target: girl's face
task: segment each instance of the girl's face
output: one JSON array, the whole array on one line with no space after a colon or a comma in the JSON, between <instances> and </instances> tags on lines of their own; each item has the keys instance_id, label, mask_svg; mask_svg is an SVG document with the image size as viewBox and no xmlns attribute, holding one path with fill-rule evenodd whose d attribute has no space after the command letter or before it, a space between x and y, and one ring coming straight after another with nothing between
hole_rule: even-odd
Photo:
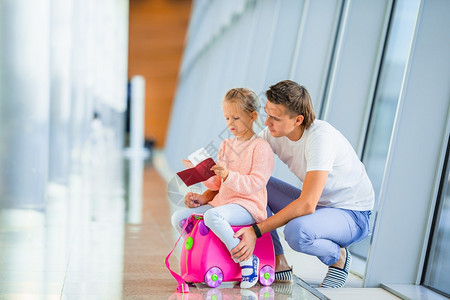
<instances>
[{"instance_id":1,"label":"girl's face","mask_svg":"<svg viewBox=\"0 0 450 300\"><path fill-rule=\"evenodd\" d=\"M240 140L245 140L251 138L254 134L252 126L254 121L256 120L256 112L247 112L237 103L229 101L225 101L223 104L223 111L227 126L230 131Z\"/></svg>"}]
</instances>

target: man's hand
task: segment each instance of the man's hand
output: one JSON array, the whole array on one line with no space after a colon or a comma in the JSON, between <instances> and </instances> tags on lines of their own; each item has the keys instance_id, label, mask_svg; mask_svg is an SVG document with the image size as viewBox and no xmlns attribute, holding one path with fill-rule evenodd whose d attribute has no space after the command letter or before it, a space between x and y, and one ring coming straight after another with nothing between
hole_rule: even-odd
<instances>
[{"instance_id":1,"label":"man's hand","mask_svg":"<svg viewBox=\"0 0 450 300\"><path fill-rule=\"evenodd\" d=\"M235 238L240 238L241 240L237 246L231 250L232 259L236 259L240 262L249 259L253 253L255 246L257 237L252 227L244 227L237 231L234 235Z\"/></svg>"},{"instance_id":2,"label":"man's hand","mask_svg":"<svg viewBox=\"0 0 450 300\"><path fill-rule=\"evenodd\" d=\"M211 169L213 172L224 180L228 177L229 173L229 170L224 166L220 165L215 164L217 165L212 166Z\"/></svg>"}]
</instances>

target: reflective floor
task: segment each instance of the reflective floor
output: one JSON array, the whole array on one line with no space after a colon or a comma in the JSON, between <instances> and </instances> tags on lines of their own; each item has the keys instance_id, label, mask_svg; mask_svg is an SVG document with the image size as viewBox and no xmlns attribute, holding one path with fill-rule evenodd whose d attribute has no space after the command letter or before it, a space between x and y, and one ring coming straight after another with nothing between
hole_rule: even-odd
<instances>
[{"instance_id":1,"label":"reflective floor","mask_svg":"<svg viewBox=\"0 0 450 300\"><path fill-rule=\"evenodd\" d=\"M0 211L0 299L324 299L328 298L297 277L293 284L273 284L267 287L258 285L248 290L242 290L233 283L223 283L219 288L213 289L201 284L191 286L189 295L176 293L177 283L168 271L164 262L166 257L173 247L177 237L170 224L170 216L174 206L168 200L166 183L150 164L140 159L123 159L123 157L106 156L97 159L84 161L75 170L67 186L50 185L48 191L48 203L45 211L5 209ZM169 261L171 266L177 271L180 250L178 246ZM351 299L345 293L339 299ZM362 296L358 291L356 297Z\"/></svg>"}]
</instances>

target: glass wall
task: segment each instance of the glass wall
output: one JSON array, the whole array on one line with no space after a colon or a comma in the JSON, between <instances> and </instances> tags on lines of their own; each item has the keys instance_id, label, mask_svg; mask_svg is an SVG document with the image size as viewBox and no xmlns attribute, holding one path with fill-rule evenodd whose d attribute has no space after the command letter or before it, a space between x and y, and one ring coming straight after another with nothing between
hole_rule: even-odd
<instances>
[{"instance_id":1,"label":"glass wall","mask_svg":"<svg viewBox=\"0 0 450 300\"><path fill-rule=\"evenodd\" d=\"M102 155L94 155L90 143L97 138L105 139L107 143L106 150L110 153L121 151L124 143L124 116L126 108L127 87L128 15L128 0L75 1L71 0L46 1L0 1L0 177L0 209L32 209L41 211L45 209L47 186L65 187L71 173L76 173L78 169L70 167L72 162L89 163L96 159L101 159Z\"/></svg>"},{"instance_id":2,"label":"glass wall","mask_svg":"<svg viewBox=\"0 0 450 300\"><path fill-rule=\"evenodd\" d=\"M449 34L449 20L447 12L450 8L450 2L442 0L430 1L425 0L418 3L418 12L415 16L412 43L407 57L405 72L402 78L398 102L381 182L378 191L375 221L365 270L364 286L369 287L383 284L393 289L402 288L405 298L418 298L418 291L429 290L420 286L430 235L434 225L433 218L444 162L450 127L449 112L450 108L448 78L450 78L450 43L441 37ZM435 265L445 265L445 256L436 256ZM406 295L407 285L411 293ZM446 275L446 286L450 284ZM401 43L403 37L397 37ZM367 162L369 155L363 159ZM382 110L379 119L383 116ZM368 163L368 168L373 165Z\"/></svg>"},{"instance_id":3,"label":"glass wall","mask_svg":"<svg viewBox=\"0 0 450 300\"><path fill-rule=\"evenodd\" d=\"M362 159L373 185L375 193L375 207L371 221L371 228L373 228L374 221L376 218L376 210L388 153L395 116L408 60L410 54L415 24L419 7L419 1L399 0L395 4L393 13L390 24L387 42L384 53L373 106L365 145ZM369 248L370 239L367 239L352 247L352 252L365 259L367 255Z\"/></svg>"},{"instance_id":4,"label":"glass wall","mask_svg":"<svg viewBox=\"0 0 450 300\"><path fill-rule=\"evenodd\" d=\"M45 185L48 174L49 122L49 110L50 104L49 90L50 74L49 70L50 44L49 38L50 32L49 13L50 1L37 2L27 1L0 1L0 8L0 134L0 208L22 207L42 210L45 206Z\"/></svg>"},{"instance_id":5,"label":"glass wall","mask_svg":"<svg viewBox=\"0 0 450 300\"><path fill-rule=\"evenodd\" d=\"M450 143L447 146L447 153L445 163L445 167L441 181L441 186L440 191L434 224L434 229L432 233L432 238L427 260L423 284L443 294L447 297L450 297L450 287L449 283L450 265L450 163L449 159Z\"/></svg>"}]
</instances>

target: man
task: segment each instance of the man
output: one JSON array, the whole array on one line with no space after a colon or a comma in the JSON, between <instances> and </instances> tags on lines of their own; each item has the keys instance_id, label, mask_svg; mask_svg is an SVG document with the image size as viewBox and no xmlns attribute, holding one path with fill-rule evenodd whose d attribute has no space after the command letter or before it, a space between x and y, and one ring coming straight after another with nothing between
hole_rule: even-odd
<instances>
[{"instance_id":1,"label":"man","mask_svg":"<svg viewBox=\"0 0 450 300\"><path fill-rule=\"evenodd\" d=\"M232 252L234 258L244 259L252 253L257 235L271 231L274 242L276 258L276 280L292 281L292 273L286 260L275 228L285 225L284 234L288 245L296 251L316 256L325 264L329 266L327 274L321 285L323 287L337 288L343 286L347 280L351 257L347 247L365 238L369 231L369 219L374 202L374 190L363 165L350 144L342 134L325 121L316 120L309 94L305 88L292 81L284 80L270 87L266 94L268 100L265 109L267 116L265 123L267 127L259 134L271 144L274 152L304 184L301 190L273 177L269 181L267 186L268 194L268 212L274 215L252 227L242 229L234 235L242 239L240 243Z\"/></svg>"}]
</instances>

